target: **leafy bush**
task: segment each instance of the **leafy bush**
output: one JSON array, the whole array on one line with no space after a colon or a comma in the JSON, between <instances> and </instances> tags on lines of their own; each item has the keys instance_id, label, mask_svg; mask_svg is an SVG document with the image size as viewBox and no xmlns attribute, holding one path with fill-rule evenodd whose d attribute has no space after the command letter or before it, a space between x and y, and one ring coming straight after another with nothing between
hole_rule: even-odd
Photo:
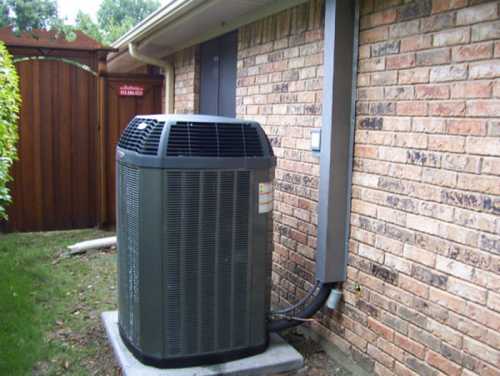
<instances>
[{"instance_id":1,"label":"leafy bush","mask_svg":"<svg viewBox=\"0 0 500 376\"><path fill-rule=\"evenodd\" d=\"M17 158L17 152L16 145L18 138L18 132L17 125L20 102L20 98L17 73L11 57L4 44L0 41L0 219L7 219L6 206L11 202L11 198L7 184L12 179L9 170L12 164Z\"/></svg>"}]
</instances>

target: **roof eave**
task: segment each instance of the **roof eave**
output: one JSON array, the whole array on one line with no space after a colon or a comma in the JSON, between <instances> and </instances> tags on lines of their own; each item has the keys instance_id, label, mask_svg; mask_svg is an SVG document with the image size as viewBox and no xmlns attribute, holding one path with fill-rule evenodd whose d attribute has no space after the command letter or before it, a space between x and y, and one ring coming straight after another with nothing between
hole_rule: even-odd
<instances>
[{"instance_id":1,"label":"roof eave","mask_svg":"<svg viewBox=\"0 0 500 376\"><path fill-rule=\"evenodd\" d=\"M111 45L113 48L120 49L128 46L129 43L133 43L139 41L155 31L174 18L178 17L188 11L205 1L212 1L210 0L172 0L167 3L152 13L115 41Z\"/></svg>"}]
</instances>

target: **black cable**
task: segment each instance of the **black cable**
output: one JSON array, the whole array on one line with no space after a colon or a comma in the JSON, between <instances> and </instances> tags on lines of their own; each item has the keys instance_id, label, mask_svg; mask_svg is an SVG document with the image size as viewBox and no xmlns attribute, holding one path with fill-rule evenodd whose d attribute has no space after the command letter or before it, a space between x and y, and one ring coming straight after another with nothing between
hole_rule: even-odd
<instances>
[{"instance_id":1,"label":"black cable","mask_svg":"<svg viewBox=\"0 0 500 376\"><path fill-rule=\"evenodd\" d=\"M286 307L282 309L275 310L271 310L271 315L278 314L283 314L288 313L295 310L299 307L303 305L315 292L320 285L320 283L318 280L315 284L305 296L300 300L296 303L290 306Z\"/></svg>"},{"instance_id":2,"label":"black cable","mask_svg":"<svg viewBox=\"0 0 500 376\"><path fill-rule=\"evenodd\" d=\"M331 290L334 286L334 284L330 283L328 284L321 284L318 294L314 298L310 304L302 311L296 315L293 315L298 319L283 319L273 320L269 322L268 327L269 332L275 332L280 331L294 327L299 325L305 322L299 319L306 319L311 317L318 311L322 308L328 298Z\"/></svg>"}]
</instances>

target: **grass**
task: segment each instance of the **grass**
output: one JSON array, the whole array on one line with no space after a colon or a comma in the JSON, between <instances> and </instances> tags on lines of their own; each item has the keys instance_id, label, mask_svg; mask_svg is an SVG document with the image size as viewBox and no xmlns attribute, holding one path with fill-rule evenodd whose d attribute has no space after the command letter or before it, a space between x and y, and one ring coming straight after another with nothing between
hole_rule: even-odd
<instances>
[{"instance_id":1,"label":"grass","mask_svg":"<svg viewBox=\"0 0 500 376\"><path fill-rule=\"evenodd\" d=\"M93 251L83 256L64 257L65 246L75 242L110 235L96 230L80 230L78 231L0 235L0 375L62 375L115 374L116 370L110 351L105 342L99 315L102 310L116 309L116 252Z\"/></svg>"},{"instance_id":2,"label":"grass","mask_svg":"<svg viewBox=\"0 0 500 376\"><path fill-rule=\"evenodd\" d=\"M107 236L111 234L95 230L0 235L0 375L120 375L101 324L100 313L106 310L116 309L116 252L111 250L91 251L84 255L69 257L65 256L65 247L78 241ZM305 357L306 371L300 374L319 376L348 376L352 374L328 357L317 344L302 336L289 333L287 338Z\"/></svg>"}]
</instances>

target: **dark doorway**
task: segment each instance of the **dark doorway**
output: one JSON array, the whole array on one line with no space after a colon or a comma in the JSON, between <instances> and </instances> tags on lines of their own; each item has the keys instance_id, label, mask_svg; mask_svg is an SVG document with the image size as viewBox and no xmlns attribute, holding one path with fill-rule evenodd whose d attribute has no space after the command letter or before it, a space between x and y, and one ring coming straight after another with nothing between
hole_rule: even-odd
<instances>
[{"instance_id":1,"label":"dark doorway","mask_svg":"<svg viewBox=\"0 0 500 376\"><path fill-rule=\"evenodd\" d=\"M201 45L200 95L200 113L205 114L235 117L236 107L236 81L237 59L237 49L238 35L236 31L224 35L206 42Z\"/></svg>"}]
</instances>

